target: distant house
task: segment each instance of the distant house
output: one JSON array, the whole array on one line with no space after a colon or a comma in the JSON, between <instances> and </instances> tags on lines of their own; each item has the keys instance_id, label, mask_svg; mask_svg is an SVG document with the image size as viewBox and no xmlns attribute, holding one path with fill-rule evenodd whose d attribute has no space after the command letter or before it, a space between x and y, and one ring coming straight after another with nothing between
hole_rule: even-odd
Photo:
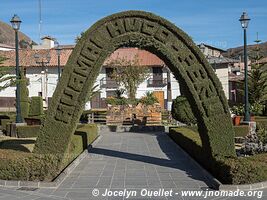
<instances>
[{"instance_id":1,"label":"distant house","mask_svg":"<svg viewBox=\"0 0 267 200\"><path fill-rule=\"evenodd\" d=\"M223 52L224 54L226 51L222 49L214 47L213 46L202 43L198 45L198 46L202 52L206 57L209 63L210 63L214 70L217 76L221 82L227 99L232 98L232 93L233 93L232 89L229 87L229 83L231 86L231 83L229 81L229 74L231 71L231 69L236 65L234 64L238 62L238 60L227 58L223 56Z\"/></svg>"},{"instance_id":2,"label":"distant house","mask_svg":"<svg viewBox=\"0 0 267 200\"><path fill-rule=\"evenodd\" d=\"M110 78L113 69L109 65L107 60L110 60L118 58L125 58L131 60L137 55L141 65L149 67L149 78L139 85L136 96L138 99L148 91L153 92L158 98L162 107L166 109L170 108L171 104L167 105L167 99L174 99L181 94L179 84L164 62L155 55L147 51L134 48L120 48L111 54L111 55L104 63L95 83L100 92L93 97L90 103L86 104L88 109L93 108L106 108L105 98L115 95L115 91L118 87L115 81ZM29 80L29 96L42 96L45 101L49 102L55 90L58 80L58 68L57 70L58 57L55 49L54 48L54 40L50 37L45 37L43 40L43 44L34 47L34 49L20 49L20 65ZM222 57L215 47L212 51L208 49L204 51L208 60L214 68L215 72L222 83L225 94L227 98L229 97L228 70L230 61ZM5 107L14 108L15 92L16 87L11 87L0 92L0 106ZM63 45L60 58L61 67L60 65L61 70L64 70L64 67L74 47L73 45ZM3 65L8 66L15 67L15 51L0 51L0 54L7 58ZM34 56L37 53L44 57L48 54L52 57L49 63L44 65L36 64ZM167 93L168 78L169 76L169 87L171 88L171 92ZM206 45L207 48L213 48L210 46Z\"/></svg>"},{"instance_id":3,"label":"distant house","mask_svg":"<svg viewBox=\"0 0 267 200\"><path fill-rule=\"evenodd\" d=\"M41 38L42 42L41 44L33 45L32 44L32 49L34 50L47 49L51 49L55 47L55 43L56 39L50 36L45 36Z\"/></svg>"},{"instance_id":4,"label":"distant house","mask_svg":"<svg viewBox=\"0 0 267 200\"><path fill-rule=\"evenodd\" d=\"M137 90L136 97L141 98L148 91L153 92L158 99L160 103L162 108L167 108L167 75L169 71L167 67L163 61L155 55L145 50L141 50L137 48L121 48L113 52L109 58L105 61L98 77L95 84L99 85L100 93L93 97L91 104L91 108L102 108L106 107L105 101L106 97L115 96L115 90L119 87L114 80L112 80L110 76L113 72L113 68L109 65L110 61L117 59L126 59L130 61L137 57L139 61L140 66L148 67L149 73L149 77L144 82L140 84ZM172 74L170 80L172 90L171 93L172 99L180 95L179 84Z\"/></svg>"}]
</instances>

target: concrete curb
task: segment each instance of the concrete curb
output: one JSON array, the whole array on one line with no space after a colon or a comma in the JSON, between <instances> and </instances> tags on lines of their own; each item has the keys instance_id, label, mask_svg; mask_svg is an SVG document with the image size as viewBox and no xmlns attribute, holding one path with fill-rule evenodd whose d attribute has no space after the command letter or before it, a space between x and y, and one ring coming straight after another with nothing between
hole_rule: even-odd
<instances>
[{"instance_id":1,"label":"concrete curb","mask_svg":"<svg viewBox=\"0 0 267 200\"><path fill-rule=\"evenodd\" d=\"M225 190L223 191L229 190L227 191L246 190L255 190L266 189L267 187L267 181L265 181L263 182L251 184L241 185L226 185L222 184L219 186L219 190Z\"/></svg>"},{"instance_id":2,"label":"concrete curb","mask_svg":"<svg viewBox=\"0 0 267 200\"><path fill-rule=\"evenodd\" d=\"M71 164L70 164L57 176L55 180L51 182L33 181L20 181L4 180L0 180L0 186L3 187L12 187L35 188L57 188L65 179L78 165L88 154L88 150L89 149L93 147L101 138L103 136L98 135L97 137L92 144L89 145L87 150L86 148Z\"/></svg>"}]
</instances>

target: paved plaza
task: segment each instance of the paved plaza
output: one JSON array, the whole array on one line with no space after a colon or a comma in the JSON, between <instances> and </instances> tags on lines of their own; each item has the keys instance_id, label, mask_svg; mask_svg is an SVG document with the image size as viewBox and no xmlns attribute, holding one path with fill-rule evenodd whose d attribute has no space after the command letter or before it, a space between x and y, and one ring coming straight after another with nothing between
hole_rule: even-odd
<instances>
[{"instance_id":1,"label":"paved plaza","mask_svg":"<svg viewBox=\"0 0 267 200\"><path fill-rule=\"evenodd\" d=\"M105 132L107 133L101 133L100 137L90 149L88 154L81 162L63 182L58 188L48 189L41 189L23 190L23 188L0 188L0 200L11 200L15 199L34 200L57 200L122 199L204 199L203 197L181 197L181 191L186 191L190 190L199 191L211 191L214 184L213 180L209 179L200 167L178 146L164 133L133 133L129 132L119 133ZM252 199L254 198L235 198L209 197L205 199ZM158 198L154 195L150 198L149 191L158 191ZM114 196L116 191L120 191L121 196ZM104 196L107 192L110 197Z\"/></svg>"}]
</instances>

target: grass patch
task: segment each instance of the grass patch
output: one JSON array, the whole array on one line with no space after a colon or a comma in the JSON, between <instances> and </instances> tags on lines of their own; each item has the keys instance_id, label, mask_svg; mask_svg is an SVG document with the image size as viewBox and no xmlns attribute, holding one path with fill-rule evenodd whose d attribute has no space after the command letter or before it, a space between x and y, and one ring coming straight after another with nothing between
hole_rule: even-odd
<instances>
[{"instance_id":1,"label":"grass patch","mask_svg":"<svg viewBox=\"0 0 267 200\"><path fill-rule=\"evenodd\" d=\"M259 154L254 156L248 157L239 157L241 158L233 157L220 157L210 158L206 157L202 147L202 143L200 137L198 133L188 128L184 127L180 127L178 128L172 128L169 134L172 139L194 158L198 162L219 180L225 184L246 184L255 183L267 180L267 154Z\"/></svg>"}]
</instances>

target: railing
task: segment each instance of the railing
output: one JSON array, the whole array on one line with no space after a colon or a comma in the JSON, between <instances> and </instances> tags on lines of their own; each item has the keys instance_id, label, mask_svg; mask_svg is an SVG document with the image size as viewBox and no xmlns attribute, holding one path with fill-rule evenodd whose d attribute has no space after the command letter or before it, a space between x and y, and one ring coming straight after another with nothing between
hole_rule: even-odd
<instances>
[{"instance_id":1,"label":"railing","mask_svg":"<svg viewBox=\"0 0 267 200\"><path fill-rule=\"evenodd\" d=\"M88 118L88 123L106 124L106 121L107 109L93 109L87 114Z\"/></svg>"},{"instance_id":2,"label":"railing","mask_svg":"<svg viewBox=\"0 0 267 200\"><path fill-rule=\"evenodd\" d=\"M119 87L119 86L116 81L108 79L108 81L106 78L102 78L100 81L100 88L115 88Z\"/></svg>"},{"instance_id":3,"label":"railing","mask_svg":"<svg viewBox=\"0 0 267 200\"><path fill-rule=\"evenodd\" d=\"M152 78L149 78L147 81L147 87L165 87L167 84L167 78L162 79L160 80L156 80Z\"/></svg>"}]
</instances>

